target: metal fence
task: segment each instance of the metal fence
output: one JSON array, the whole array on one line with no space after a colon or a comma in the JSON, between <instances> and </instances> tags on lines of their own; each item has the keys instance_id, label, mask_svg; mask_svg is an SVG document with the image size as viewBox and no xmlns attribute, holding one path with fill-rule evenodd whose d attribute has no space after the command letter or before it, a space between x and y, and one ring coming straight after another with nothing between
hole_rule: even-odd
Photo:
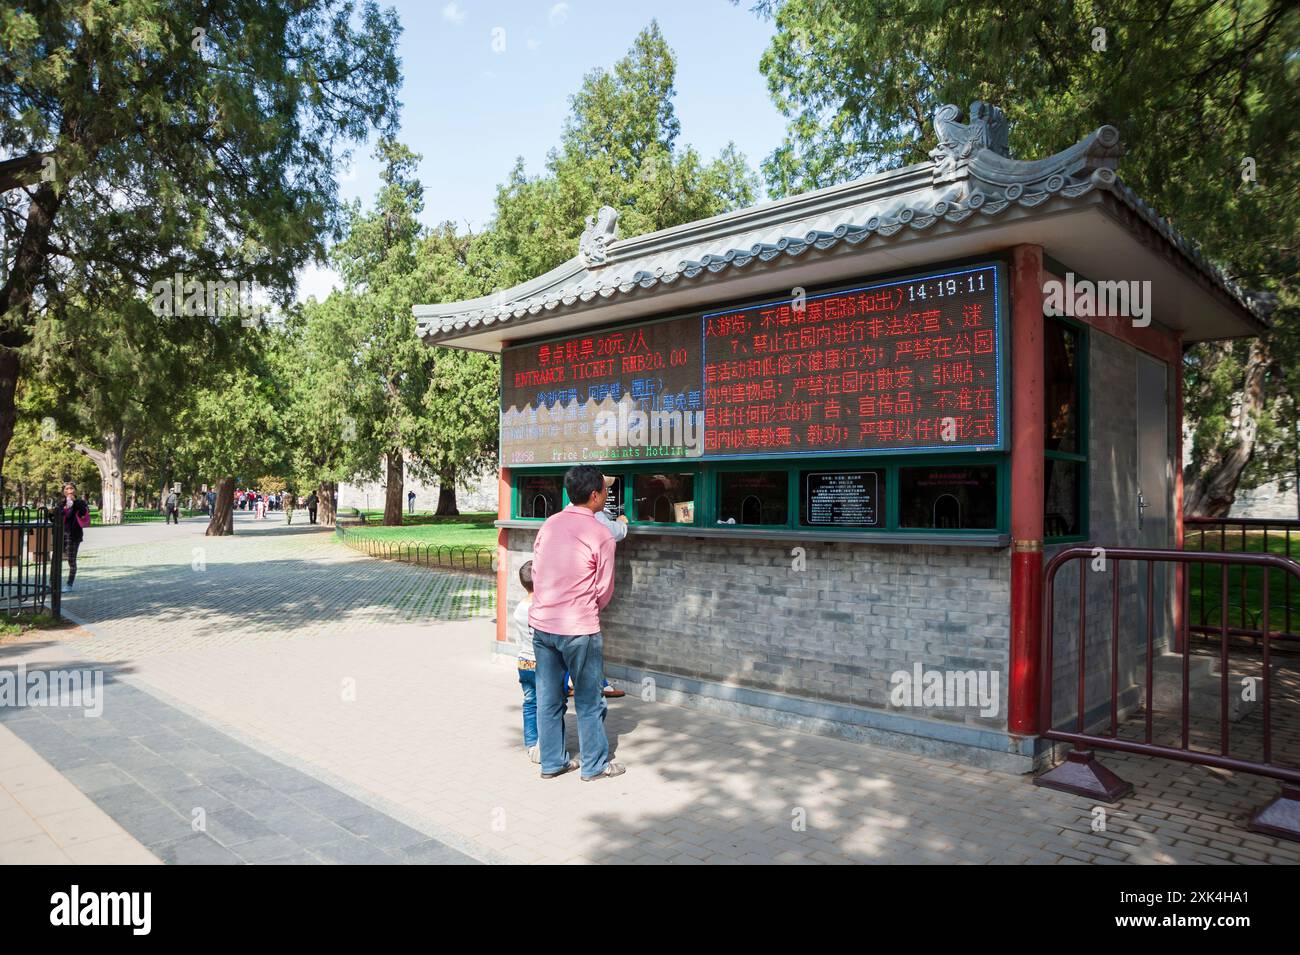
<instances>
[{"instance_id":1,"label":"metal fence","mask_svg":"<svg viewBox=\"0 0 1300 955\"><path fill-rule=\"evenodd\" d=\"M63 557L63 539L62 528L56 514L44 508L0 508L0 599L7 614L48 612L57 618L61 616L61 576Z\"/></svg>"},{"instance_id":2,"label":"metal fence","mask_svg":"<svg viewBox=\"0 0 1300 955\"><path fill-rule=\"evenodd\" d=\"M1263 634L1257 602L1260 574L1252 574L1252 566L1243 561L1226 580L1207 570L1207 564L1202 563L1192 571L1196 592L1188 607L1191 614L1190 633L1208 636L1220 634L1221 609L1228 610L1230 636L1248 638L1258 645ZM1186 517L1184 543L1187 548L1203 552L1213 550L1235 553L1277 554L1290 560L1300 559L1300 519ZM1300 586L1294 583L1290 574L1272 575L1277 586L1270 629L1273 640L1292 641L1299 640L1300 613L1293 614L1293 596L1300 599Z\"/></svg>"},{"instance_id":3,"label":"metal fence","mask_svg":"<svg viewBox=\"0 0 1300 955\"><path fill-rule=\"evenodd\" d=\"M166 521L168 516L166 512L149 508L136 509L123 511L121 523L131 525L149 523L157 523ZM182 508L178 511L181 519L204 515L205 511L201 510ZM93 526L104 526L102 512L94 509L91 513L91 522Z\"/></svg>"},{"instance_id":4,"label":"metal fence","mask_svg":"<svg viewBox=\"0 0 1300 955\"><path fill-rule=\"evenodd\" d=\"M374 558L410 563L423 566L458 570L475 573L495 573L496 548L480 545L453 545L387 540L341 525L336 525L336 534L347 545Z\"/></svg>"},{"instance_id":5,"label":"metal fence","mask_svg":"<svg viewBox=\"0 0 1300 955\"><path fill-rule=\"evenodd\" d=\"M1051 558L1044 571L1041 709L1041 737L1074 745L1065 762L1035 780L1035 784L1114 803L1133 788L1099 763L1091 752L1095 748L1152 756L1274 778L1283 783L1282 796L1252 815L1247 828L1290 839L1300 839L1300 760L1295 760L1295 739L1277 740L1273 702L1275 684L1272 651L1271 603L1285 598L1270 578L1282 574L1300 594L1300 564L1277 554L1228 551L1188 551L1130 548L1104 548L1109 578L1109 616L1091 629L1094 634L1109 632L1105 671L1090 674L1106 688L1104 707L1089 709L1089 658L1088 633L1089 602L1087 598L1089 565L1098 556L1092 547L1070 547ZM1208 567L1227 594L1230 577L1242 570L1258 571L1261 605L1259 614L1262 660L1259 668L1261 733L1232 734L1229 711L1234 687L1230 681L1229 637L1239 630L1231 625L1227 600L1218 607L1219 667L1215 720L1198 719L1193 740L1189 582ZM1157 566L1180 568L1176 597L1182 609L1174 650L1180 666L1178 706L1169 725L1173 744L1157 742L1152 731L1155 712ZM1055 591L1057 574L1073 562L1078 564L1078 633L1075 716L1063 726L1053 722ZM1120 684L1121 643L1145 647L1145 722L1136 735L1122 735L1120 697L1129 688ZM1139 568L1138 594L1145 594L1144 612L1125 612L1120 585L1120 565Z\"/></svg>"}]
</instances>

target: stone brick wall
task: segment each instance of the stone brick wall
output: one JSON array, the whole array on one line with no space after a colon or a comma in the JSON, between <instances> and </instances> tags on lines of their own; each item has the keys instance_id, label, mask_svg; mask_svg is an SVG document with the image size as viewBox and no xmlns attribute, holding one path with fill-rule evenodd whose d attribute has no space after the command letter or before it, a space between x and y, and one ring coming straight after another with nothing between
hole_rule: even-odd
<instances>
[{"instance_id":1,"label":"stone brick wall","mask_svg":"<svg viewBox=\"0 0 1300 955\"><path fill-rule=\"evenodd\" d=\"M730 541L633 534L617 546L615 598L602 616L607 660L630 667L864 707L890 709L891 674L920 662L927 671L981 670L997 672L998 706L996 716L982 718L976 708L908 707L897 713L1005 729L1008 655L1009 560L1007 552L951 547L805 542L805 570L793 570L792 542L742 540ZM517 567L530 557L534 531L512 529L509 607L512 611L522 592L517 580Z\"/></svg>"},{"instance_id":2,"label":"stone brick wall","mask_svg":"<svg viewBox=\"0 0 1300 955\"><path fill-rule=\"evenodd\" d=\"M484 512L496 513L498 501L497 472L489 469L482 474L467 476L457 487L457 507L461 513ZM339 508L378 509L384 508L386 485L382 482L368 483L340 483L338 491ZM436 481L425 482L414 477L408 472L403 488L402 503L404 511L408 504L406 493L412 490L416 492L415 510L419 512L436 510L440 488Z\"/></svg>"}]
</instances>

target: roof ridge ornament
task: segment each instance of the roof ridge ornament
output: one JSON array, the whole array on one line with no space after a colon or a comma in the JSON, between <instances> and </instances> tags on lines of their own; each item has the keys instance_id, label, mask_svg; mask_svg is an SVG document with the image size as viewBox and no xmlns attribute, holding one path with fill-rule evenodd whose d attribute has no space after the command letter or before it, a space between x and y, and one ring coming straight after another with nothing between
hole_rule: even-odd
<instances>
[{"instance_id":1,"label":"roof ridge ornament","mask_svg":"<svg viewBox=\"0 0 1300 955\"><path fill-rule=\"evenodd\" d=\"M1009 157L1008 139L1009 127L1004 110L985 102L973 101L969 110L970 123L956 122L961 110L954 104L945 104L936 109L933 122L939 145L928 153L934 161L932 181L936 184L955 181L965 178L965 167L978 151L986 149L1004 157Z\"/></svg>"},{"instance_id":2,"label":"roof ridge ornament","mask_svg":"<svg viewBox=\"0 0 1300 955\"><path fill-rule=\"evenodd\" d=\"M620 214L615 208L605 205L600 208L595 216L587 216L585 220L586 226L579 240L578 258L588 268L598 267L607 263L607 246L617 238L617 224Z\"/></svg>"}]
</instances>

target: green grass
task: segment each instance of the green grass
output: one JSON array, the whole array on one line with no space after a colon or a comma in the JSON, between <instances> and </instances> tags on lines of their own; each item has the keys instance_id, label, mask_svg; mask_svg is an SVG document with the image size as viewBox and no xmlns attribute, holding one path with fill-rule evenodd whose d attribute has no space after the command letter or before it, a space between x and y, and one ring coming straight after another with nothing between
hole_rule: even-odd
<instances>
[{"instance_id":1,"label":"green grass","mask_svg":"<svg viewBox=\"0 0 1300 955\"><path fill-rule=\"evenodd\" d=\"M361 538L395 542L406 542L432 545L493 547L497 544L496 514L492 512L466 513L455 517L434 517L430 515L415 515L420 523L405 523L399 527L387 527L369 524L363 527L347 528L345 532L348 538ZM382 519L382 511L365 512L369 520L373 514Z\"/></svg>"},{"instance_id":2,"label":"green grass","mask_svg":"<svg viewBox=\"0 0 1300 955\"><path fill-rule=\"evenodd\" d=\"M1206 564L1191 566L1188 579L1191 623L1220 627L1226 595L1229 627L1256 629L1259 625L1263 608L1264 569L1229 566L1227 585L1225 590L1221 566ZM1286 630L1289 606L1291 631L1300 630L1300 579L1280 569L1270 569L1268 573L1270 629ZM1239 531L1235 535L1230 531L1222 541L1217 533L1206 533L1203 542L1199 532L1189 530L1185 537L1184 549L1243 553L1265 553L1265 539L1263 533L1251 532L1243 539ZM1300 561L1300 534L1293 534L1291 553L1287 554L1287 542L1282 534L1269 532L1266 552Z\"/></svg>"},{"instance_id":3,"label":"green grass","mask_svg":"<svg viewBox=\"0 0 1300 955\"><path fill-rule=\"evenodd\" d=\"M0 638L17 636L33 630L54 629L69 626L67 621L55 619L50 613L24 614L0 613Z\"/></svg>"}]
</instances>

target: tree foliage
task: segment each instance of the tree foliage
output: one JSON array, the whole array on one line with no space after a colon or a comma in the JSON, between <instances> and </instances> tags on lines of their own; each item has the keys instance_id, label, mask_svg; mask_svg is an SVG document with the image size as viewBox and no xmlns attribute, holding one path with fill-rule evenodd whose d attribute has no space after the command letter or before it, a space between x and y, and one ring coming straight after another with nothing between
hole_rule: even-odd
<instances>
[{"instance_id":1,"label":"tree foliage","mask_svg":"<svg viewBox=\"0 0 1300 955\"><path fill-rule=\"evenodd\" d=\"M73 290L92 309L107 305L122 287L146 292L156 280L176 274L203 281L235 277L287 297L296 271L339 225L336 179L350 144L394 123L398 103L397 16L370 3L335 0L37 0L0 8L0 204L5 231L0 257L0 462L11 431L20 358L40 322L58 313Z\"/></svg>"}]
</instances>

